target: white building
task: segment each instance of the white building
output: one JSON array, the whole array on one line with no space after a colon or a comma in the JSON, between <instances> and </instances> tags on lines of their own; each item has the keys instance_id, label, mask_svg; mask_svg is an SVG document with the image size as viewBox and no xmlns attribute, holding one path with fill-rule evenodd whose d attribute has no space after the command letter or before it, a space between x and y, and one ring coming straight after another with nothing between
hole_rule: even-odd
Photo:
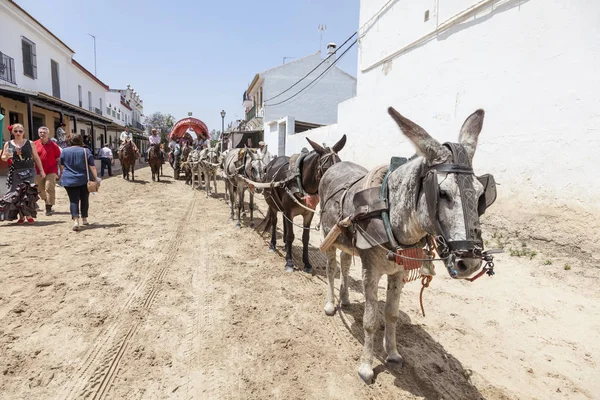
<instances>
[{"instance_id":1,"label":"white building","mask_svg":"<svg viewBox=\"0 0 600 400\"><path fill-rule=\"evenodd\" d=\"M305 135L316 141L332 144L343 134L348 134L348 142L340 157L369 167L387 163L392 155L412 155L415 151L386 112L391 105L404 115L416 122L441 141L456 141L460 127L467 116L478 108L485 108L486 116L474 164L477 173L492 172L501 185L500 199L527 205L521 209L538 213L542 205L581 207L584 211L600 211L600 185L596 176L600 151L600 80L597 69L600 58L599 2L586 0L402 0L391 3L386 0L364 0L360 6L360 17L357 96L339 106L339 123L300 134L287 135L286 155L306 147Z\"/></svg>"},{"instance_id":2,"label":"white building","mask_svg":"<svg viewBox=\"0 0 600 400\"><path fill-rule=\"evenodd\" d=\"M0 112L5 116L0 143L9 139L10 135L5 126L16 123L22 123L25 127L27 138L36 139L38 126L49 126L52 137L58 122L63 121L71 132L78 132L89 137L92 149L96 150L110 140L108 133L111 129L120 132L125 124L116 123L103 114L106 104L106 94L110 87L104 83L73 59L75 52L33 17L12 0L0 0ZM0 169L6 168L5 162Z\"/></svg>"},{"instance_id":3,"label":"white building","mask_svg":"<svg viewBox=\"0 0 600 400\"><path fill-rule=\"evenodd\" d=\"M243 105L246 109L246 129L264 129L264 139L271 149L272 153L281 155L285 153L285 135L280 135L278 131L295 132L305 130L316 126L335 123L338 116L338 104L356 95L356 78L334 65L328 72L318 79L319 75L327 69L335 58L335 54L320 66L323 61L321 52L313 54L270 69L256 74L245 93ZM303 82L282 94L299 80L309 74ZM310 88L300 92L305 86L312 83ZM331 44L330 49L335 49L335 45Z\"/></svg>"}]
</instances>

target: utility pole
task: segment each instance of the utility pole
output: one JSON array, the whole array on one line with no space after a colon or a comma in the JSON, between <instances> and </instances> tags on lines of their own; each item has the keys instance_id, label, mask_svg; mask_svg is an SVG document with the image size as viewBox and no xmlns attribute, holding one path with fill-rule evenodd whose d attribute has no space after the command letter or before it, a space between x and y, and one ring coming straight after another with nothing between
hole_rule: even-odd
<instances>
[{"instance_id":1,"label":"utility pole","mask_svg":"<svg viewBox=\"0 0 600 400\"><path fill-rule=\"evenodd\" d=\"M327 28L325 24L319 24L318 27L318 32L320 32L320 38L319 51L323 50L322 49L322 39L323 33Z\"/></svg>"},{"instance_id":2,"label":"utility pole","mask_svg":"<svg viewBox=\"0 0 600 400\"><path fill-rule=\"evenodd\" d=\"M95 66L94 71L94 76L97 76L97 72L96 55L96 37L93 35L88 33L88 35L92 37L94 41L94 64Z\"/></svg>"}]
</instances>

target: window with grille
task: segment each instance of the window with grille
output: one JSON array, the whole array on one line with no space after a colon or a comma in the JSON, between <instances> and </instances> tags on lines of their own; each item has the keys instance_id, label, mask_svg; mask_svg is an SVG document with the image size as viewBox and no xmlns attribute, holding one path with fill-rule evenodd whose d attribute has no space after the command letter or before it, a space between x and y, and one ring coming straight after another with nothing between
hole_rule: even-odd
<instances>
[{"instance_id":1,"label":"window with grille","mask_svg":"<svg viewBox=\"0 0 600 400\"><path fill-rule=\"evenodd\" d=\"M29 77L33 79L37 79L37 65L36 48L35 43L29 40L22 36L22 45L23 63L23 67L24 75Z\"/></svg>"}]
</instances>

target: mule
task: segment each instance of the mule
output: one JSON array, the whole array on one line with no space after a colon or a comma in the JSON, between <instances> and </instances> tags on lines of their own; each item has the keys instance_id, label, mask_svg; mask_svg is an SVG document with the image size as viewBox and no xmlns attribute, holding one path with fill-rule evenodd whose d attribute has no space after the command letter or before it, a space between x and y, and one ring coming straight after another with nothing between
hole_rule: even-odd
<instances>
[{"instance_id":1,"label":"mule","mask_svg":"<svg viewBox=\"0 0 600 400\"><path fill-rule=\"evenodd\" d=\"M129 180L129 173L131 170L132 181L135 181L134 171L135 167L136 157L136 153L134 149L132 141L127 141L123 147L119 155L121 165L122 169L123 179Z\"/></svg>"},{"instance_id":2,"label":"mule","mask_svg":"<svg viewBox=\"0 0 600 400\"><path fill-rule=\"evenodd\" d=\"M151 170L152 177L152 181L156 181L160 182L160 178L163 159L162 153L159 144L155 144L151 146L149 157L149 162Z\"/></svg>"},{"instance_id":3,"label":"mule","mask_svg":"<svg viewBox=\"0 0 600 400\"><path fill-rule=\"evenodd\" d=\"M384 348L387 355L386 362L401 365L403 360L396 347L396 325L399 315L399 297L404 284L405 268L387 258L391 251L410 247L423 248L423 241L435 240L439 256L443 259L451 276L457 279L467 279L481 268L483 245L479 223L479 213L478 204L481 200L484 188L472 171L471 165L483 123L484 111L478 110L467 118L460 131L459 143L441 144L418 125L406 118L391 107L387 110L403 133L416 147L418 155L388 174L383 186L388 192L387 199L383 200L389 216L389 242L376 241L370 245L360 244L355 232L361 231L360 225L352 224L353 229L341 227L341 233L330 248L326 250L328 287L324 310L326 315L331 316L337 311L334 302L334 279L336 272L336 248L341 250L341 270L340 301L342 306L349 304L348 275L352 255L357 254L361 260L365 305L363 321L364 335L364 346L358 373L361 379L368 384L372 382L374 374L372 368L374 340L378 325L378 284L382 276L386 273L388 283L384 313L385 319ZM342 162L332 166L324 175L318 188L321 199L321 221L323 234L327 235L354 207L354 194L362 187L368 171L359 165L349 162ZM459 163L453 149L459 149L467 163ZM389 243L397 243L399 247L389 246Z\"/></svg>"},{"instance_id":4,"label":"mule","mask_svg":"<svg viewBox=\"0 0 600 400\"><path fill-rule=\"evenodd\" d=\"M236 227L241 228L241 216L244 203L244 195L246 190L249 190L250 228L254 227L253 215L254 207L254 188L249 185L244 178L248 179L255 182L262 182L265 167L264 162L253 150L248 148L240 149L237 148L230 151L227 155L224 161L224 170L231 209L230 220L234 220L234 209L237 205L237 218Z\"/></svg>"},{"instance_id":5,"label":"mule","mask_svg":"<svg viewBox=\"0 0 600 400\"><path fill-rule=\"evenodd\" d=\"M342 150L346 142L346 134L333 147L323 147L307 138L313 150L300 159L294 154L292 163L296 164L295 160L299 160L297 172L295 164L290 167L290 157L284 156L275 158L267 165L265 175L265 182L287 181L290 170L294 170L298 177L289 181L283 186L264 189L265 199L269 207L265 221L264 233L271 229L271 240L269 246L270 251L276 251L276 233L278 213L283 212L283 234L286 253L286 261L285 268L286 272L293 272L292 244L295 237L293 229L293 221L296 216L302 216L303 220L303 235L302 233L304 271L308 273L312 272L312 267L309 260L308 251L308 245L310 237L310 225L315 214L298 204L302 204L306 207L315 209L318 198L318 190L320 181L324 173L333 165L341 161L337 154Z\"/></svg>"},{"instance_id":6,"label":"mule","mask_svg":"<svg viewBox=\"0 0 600 400\"><path fill-rule=\"evenodd\" d=\"M217 171L220 164L219 161L219 152L218 150L220 143L217 142L214 147L208 147L202 150L200 155L199 170L199 174L201 173L203 177L203 182L206 192L206 196L208 199L210 192L210 182L212 177L214 185L214 193L217 194L217 184L216 179L217 175Z\"/></svg>"}]
</instances>

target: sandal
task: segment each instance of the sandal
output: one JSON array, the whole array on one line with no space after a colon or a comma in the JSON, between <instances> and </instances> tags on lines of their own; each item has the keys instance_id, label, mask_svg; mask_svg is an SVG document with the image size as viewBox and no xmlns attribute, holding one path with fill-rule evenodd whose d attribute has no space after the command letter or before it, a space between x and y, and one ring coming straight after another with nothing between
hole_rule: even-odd
<instances>
[{"instance_id":1,"label":"sandal","mask_svg":"<svg viewBox=\"0 0 600 400\"><path fill-rule=\"evenodd\" d=\"M27 221L29 224L33 224L35 222L33 218L31 217L27 217Z\"/></svg>"},{"instance_id":2,"label":"sandal","mask_svg":"<svg viewBox=\"0 0 600 400\"><path fill-rule=\"evenodd\" d=\"M89 225L89 221L88 223L87 218L83 218L82 220L82 224L85 225Z\"/></svg>"},{"instance_id":3,"label":"sandal","mask_svg":"<svg viewBox=\"0 0 600 400\"><path fill-rule=\"evenodd\" d=\"M20 224L22 224L26 221L22 218L21 218L15 223Z\"/></svg>"}]
</instances>

